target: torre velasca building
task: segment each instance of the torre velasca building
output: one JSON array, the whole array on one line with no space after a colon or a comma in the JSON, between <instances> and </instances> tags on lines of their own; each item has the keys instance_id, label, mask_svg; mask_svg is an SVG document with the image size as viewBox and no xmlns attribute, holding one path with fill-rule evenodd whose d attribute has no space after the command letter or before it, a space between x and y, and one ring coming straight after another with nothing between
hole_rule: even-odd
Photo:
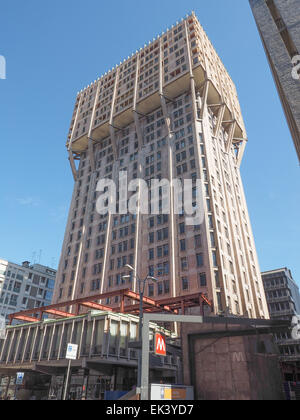
<instances>
[{"instance_id":1,"label":"torre velasca building","mask_svg":"<svg viewBox=\"0 0 300 420\"><path fill-rule=\"evenodd\" d=\"M249 0L269 63L287 120L292 135L299 160L300 162L300 0Z\"/></svg>"},{"instance_id":2,"label":"torre velasca building","mask_svg":"<svg viewBox=\"0 0 300 420\"><path fill-rule=\"evenodd\" d=\"M240 168L247 140L236 89L222 62L197 19L194 13L181 21L80 92L77 96L67 143L68 154L75 183L54 293L54 303L110 292L123 288L138 291L136 276L129 273L125 265L130 264L142 279L149 274L159 281L148 281L145 294L155 300L167 300L175 297L202 292L211 304L211 309L216 315L227 313L260 318L269 316L240 174ZM143 179L150 185L151 179L191 179L196 186L196 179L201 180L204 221L200 224L192 226L185 224L185 216L174 212L175 201L174 192L170 194L171 214L115 214L99 215L96 204L100 193L95 190L100 179L109 178L118 183L120 171L128 171L128 181ZM117 298L109 298L105 304L118 305Z\"/></svg>"}]
</instances>

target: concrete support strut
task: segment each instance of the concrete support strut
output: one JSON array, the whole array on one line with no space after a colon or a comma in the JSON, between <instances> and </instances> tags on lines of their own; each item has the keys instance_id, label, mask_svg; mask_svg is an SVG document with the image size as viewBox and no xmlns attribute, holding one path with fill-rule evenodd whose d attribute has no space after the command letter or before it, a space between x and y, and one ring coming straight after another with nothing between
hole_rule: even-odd
<instances>
[{"instance_id":1,"label":"concrete support strut","mask_svg":"<svg viewBox=\"0 0 300 420\"><path fill-rule=\"evenodd\" d=\"M98 82L97 90L96 90L93 108L88 135L88 150L92 171L95 171L95 166L94 147L94 142L92 138L92 132L95 115L97 101L98 95L99 97L100 86L100 82Z\"/></svg>"},{"instance_id":2,"label":"concrete support strut","mask_svg":"<svg viewBox=\"0 0 300 420\"><path fill-rule=\"evenodd\" d=\"M112 100L110 117L109 124L109 129L113 151L114 158L116 161L118 157L116 139L115 132L115 128L116 128L113 123L114 119L114 113L115 105L117 90L117 85L118 87L120 69L118 67L117 72L114 87L113 95Z\"/></svg>"}]
</instances>

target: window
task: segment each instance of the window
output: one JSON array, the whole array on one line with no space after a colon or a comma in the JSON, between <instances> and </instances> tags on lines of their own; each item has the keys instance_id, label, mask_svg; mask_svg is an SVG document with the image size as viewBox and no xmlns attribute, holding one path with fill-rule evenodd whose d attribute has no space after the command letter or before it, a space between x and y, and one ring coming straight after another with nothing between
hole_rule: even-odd
<instances>
[{"instance_id":1,"label":"window","mask_svg":"<svg viewBox=\"0 0 300 420\"><path fill-rule=\"evenodd\" d=\"M154 258L154 249L149 249L149 260L155 259Z\"/></svg>"},{"instance_id":2,"label":"window","mask_svg":"<svg viewBox=\"0 0 300 420\"><path fill-rule=\"evenodd\" d=\"M163 293L163 283L161 282L159 282L157 286L158 288L158 295L164 294Z\"/></svg>"},{"instance_id":3,"label":"window","mask_svg":"<svg viewBox=\"0 0 300 420\"><path fill-rule=\"evenodd\" d=\"M185 232L185 223L180 223L179 228L179 230L180 234L184 234Z\"/></svg>"},{"instance_id":4,"label":"window","mask_svg":"<svg viewBox=\"0 0 300 420\"><path fill-rule=\"evenodd\" d=\"M188 290L189 286L188 278L187 277L183 277L182 280L182 290Z\"/></svg>"},{"instance_id":5,"label":"window","mask_svg":"<svg viewBox=\"0 0 300 420\"><path fill-rule=\"evenodd\" d=\"M207 286L206 273L200 273L199 276L199 283L200 287L205 287Z\"/></svg>"},{"instance_id":6,"label":"window","mask_svg":"<svg viewBox=\"0 0 300 420\"><path fill-rule=\"evenodd\" d=\"M169 245L167 244L163 246L163 252L164 256L168 256L169 254Z\"/></svg>"},{"instance_id":7,"label":"window","mask_svg":"<svg viewBox=\"0 0 300 420\"><path fill-rule=\"evenodd\" d=\"M215 276L215 285L218 289L220 287L220 283L219 272L217 271L214 272Z\"/></svg>"},{"instance_id":8,"label":"window","mask_svg":"<svg viewBox=\"0 0 300 420\"><path fill-rule=\"evenodd\" d=\"M202 254L198 254L196 255L197 265L198 267L202 267L204 264L203 254L201 253Z\"/></svg>"},{"instance_id":9,"label":"window","mask_svg":"<svg viewBox=\"0 0 300 420\"><path fill-rule=\"evenodd\" d=\"M169 282L167 279L165 282L164 280L164 292L165 294L169 293L170 289Z\"/></svg>"},{"instance_id":10,"label":"window","mask_svg":"<svg viewBox=\"0 0 300 420\"><path fill-rule=\"evenodd\" d=\"M149 297L155 296L154 295L154 286L153 284L149 284L148 289L148 293Z\"/></svg>"},{"instance_id":11,"label":"window","mask_svg":"<svg viewBox=\"0 0 300 420\"><path fill-rule=\"evenodd\" d=\"M205 200L207 201L207 206L208 212L211 212L211 204L210 199Z\"/></svg>"},{"instance_id":12,"label":"window","mask_svg":"<svg viewBox=\"0 0 300 420\"><path fill-rule=\"evenodd\" d=\"M181 259L181 269L182 271L186 271L188 268L188 262L186 257L185 257Z\"/></svg>"},{"instance_id":13,"label":"window","mask_svg":"<svg viewBox=\"0 0 300 420\"><path fill-rule=\"evenodd\" d=\"M181 240L180 241L180 249L181 251L185 251L186 249L186 243L185 239Z\"/></svg>"},{"instance_id":14,"label":"window","mask_svg":"<svg viewBox=\"0 0 300 420\"><path fill-rule=\"evenodd\" d=\"M215 251L212 252L213 266L216 267L218 266L217 260L217 256Z\"/></svg>"},{"instance_id":15,"label":"window","mask_svg":"<svg viewBox=\"0 0 300 420\"><path fill-rule=\"evenodd\" d=\"M222 304L221 293L219 292L216 293L217 299L217 303L219 311L223 311L223 306ZM239 313L238 311L237 313Z\"/></svg>"}]
</instances>

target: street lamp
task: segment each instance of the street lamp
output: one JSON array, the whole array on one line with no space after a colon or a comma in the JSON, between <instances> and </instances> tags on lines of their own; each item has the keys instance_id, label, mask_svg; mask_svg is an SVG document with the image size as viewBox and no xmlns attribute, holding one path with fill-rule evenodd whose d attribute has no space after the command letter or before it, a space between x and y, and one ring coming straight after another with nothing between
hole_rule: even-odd
<instances>
[{"instance_id":1,"label":"street lamp","mask_svg":"<svg viewBox=\"0 0 300 420\"><path fill-rule=\"evenodd\" d=\"M141 382L142 360L142 351L141 347L142 341L143 317L143 299L145 291L146 282L149 280L155 283L158 281L155 277L148 275L143 279L142 279L137 275L136 271L131 265L127 264L124 266L133 272L138 282L139 287L138 292L139 290L139 300L140 298L139 305L139 343L140 345L138 350L139 354L138 361L138 367L137 388L137 392L140 393L141 389ZM122 277L127 279L131 277L132 276L124 276Z\"/></svg>"}]
</instances>

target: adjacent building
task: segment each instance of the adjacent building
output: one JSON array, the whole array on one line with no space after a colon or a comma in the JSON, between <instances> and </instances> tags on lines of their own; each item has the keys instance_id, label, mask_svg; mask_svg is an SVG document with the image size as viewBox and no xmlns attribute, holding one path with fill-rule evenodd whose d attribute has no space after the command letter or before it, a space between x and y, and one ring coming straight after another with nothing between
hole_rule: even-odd
<instances>
[{"instance_id":1,"label":"adjacent building","mask_svg":"<svg viewBox=\"0 0 300 420\"><path fill-rule=\"evenodd\" d=\"M158 278L157 284L149 283L145 294L159 300L199 292L204 293L213 305L213 312L217 315L225 312L259 318L269 317L240 171L240 167L247 141L246 133L235 86L214 48L193 12L80 92L77 96L67 143L68 156L75 182L54 294L55 303L125 288L138 289L136 277L124 278L128 272L124 265L131 264L142 279L149 274ZM99 194L96 190L99 179L108 178L118 184L120 171L126 171L129 181L144 180L149 187L152 179L192 180L194 197L196 181L200 180L202 196L201 206L204 210L204 221L192 227L185 223L185 214L176 214L174 193L170 194L170 214L145 214L139 209L136 213L98 215L96 205ZM118 304L108 300L105 304Z\"/></svg>"},{"instance_id":2,"label":"adjacent building","mask_svg":"<svg viewBox=\"0 0 300 420\"><path fill-rule=\"evenodd\" d=\"M263 281L271 319L278 320L286 319L291 321L291 327L282 332L275 335L276 341L280 350L282 365L282 370L286 380L293 381L300 381L300 340L295 340L292 336L292 320L295 315L300 315L300 296L298 284L293 279L291 271L287 268L282 268L261 273Z\"/></svg>"},{"instance_id":3,"label":"adjacent building","mask_svg":"<svg viewBox=\"0 0 300 420\"><path fill-rule=\"evenodd\" d=\"M295 315L300 314L300 297L299 288L292 276L291 272L287 267L279 269L263 272L262 275L269 311L271 319L291 319Z\"/></svg>"},{"instance_id":4,"label":"adjacent building","mask_svg":"<svg viewBox=\"0 0 300 420\"><path fill-rule=\"evenodd\" d=\"M270 66L282 104L293 139L298 156L300 161L300 58L300 0L249 0Z\"/></svg>"},{"instance_id":5,"label":"adjacent building","mask_svg":"<svg viewBox=\"0 0 300 420\"><path fill-rule=\"evenodd\" d=\"M56 270L39 264L31 264L27 261L23 262L21 265L0 259L0 316L5 317L8 322L8 315L22 310L49 305L52 299L56 275Z\"/></svg>"}]
</instances>

